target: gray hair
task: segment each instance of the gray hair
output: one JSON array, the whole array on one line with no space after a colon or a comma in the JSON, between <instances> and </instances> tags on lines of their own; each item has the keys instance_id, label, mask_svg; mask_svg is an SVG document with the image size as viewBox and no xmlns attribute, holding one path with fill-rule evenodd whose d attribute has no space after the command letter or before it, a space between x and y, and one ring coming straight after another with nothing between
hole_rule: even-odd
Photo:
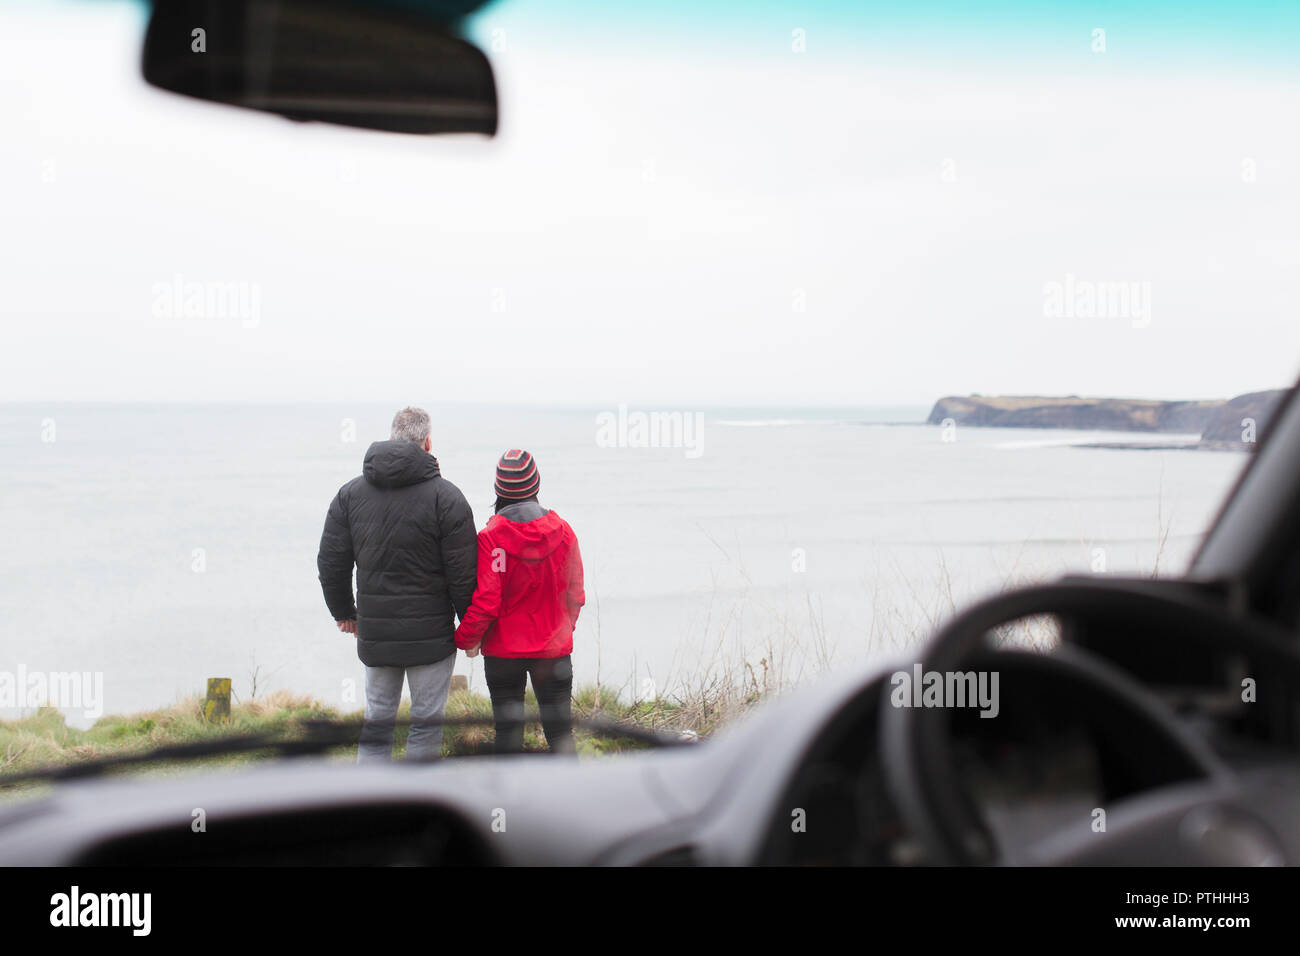
<instances>
[{"instance_id":1,"label":"gray hair","mask_svg":"<svg viewBox=\"0 0 1300 956\"><path fill-rule=\"evenodd\" d=\"M391 428L391 440L416 442L421 444L431 435L431 420L429 415L424 409L408 406L395 414Z\"/></svg>"}]
</instances>

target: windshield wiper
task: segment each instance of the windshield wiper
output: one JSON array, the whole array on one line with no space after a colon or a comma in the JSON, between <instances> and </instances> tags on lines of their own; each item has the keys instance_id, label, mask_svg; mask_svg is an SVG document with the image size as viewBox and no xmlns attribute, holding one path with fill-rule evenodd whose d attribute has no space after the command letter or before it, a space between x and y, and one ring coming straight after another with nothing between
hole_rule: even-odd
<instances>
[{"instance_id":1,"label":"windshield wiper","mask_svg":"<svg viewBox=\"0 0 1300 956\"><path fill-rule=\"evenodd\" d=\"M169 762L186 762L245 753L266 752L270 755L282 757L317 755L333 749L357 744L363 731L364 722L323 719L309 719L298 724L305 732L304 737L287 739L270 733L232 735L190 743L161 746L150 750L116 755L88 761L53 766L11 774L0 774L0 789L16 783L39 781L61 781L99 776L110 770ZM570 726L604 736L626 738L656 749L692 745L697 738L679 736L608 720L579 718L572 721ZM492 717L458 717L415 722L405 719L382 724L386 734L389 727L453 727L494 726ZM523 719L523 723L540 723L540 717L531 714ZM436 762L407 759L410 764Z\"/></svg>"}]
</instances>

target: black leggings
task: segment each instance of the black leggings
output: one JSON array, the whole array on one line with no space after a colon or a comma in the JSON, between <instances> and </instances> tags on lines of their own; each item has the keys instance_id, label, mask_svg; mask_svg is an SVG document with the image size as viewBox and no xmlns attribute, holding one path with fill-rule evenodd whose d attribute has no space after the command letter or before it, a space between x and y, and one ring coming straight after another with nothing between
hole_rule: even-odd
<instances>
[{"instance_id":1,"label":"black leggings","mask_svg":"<svg viewBox=\"0 0 1300 956\"><path fill-rule=\"evenodd\" d=\"M523 749L524 727L524 702L526 682L530 676L539 707L543 730L552 753L576 753L571 724L572 665L570 655L558 658L518 658L484 657L484 670L493 708L495 728L495 752L499 754L520 753Z\"/></svg>"}]
</instances>

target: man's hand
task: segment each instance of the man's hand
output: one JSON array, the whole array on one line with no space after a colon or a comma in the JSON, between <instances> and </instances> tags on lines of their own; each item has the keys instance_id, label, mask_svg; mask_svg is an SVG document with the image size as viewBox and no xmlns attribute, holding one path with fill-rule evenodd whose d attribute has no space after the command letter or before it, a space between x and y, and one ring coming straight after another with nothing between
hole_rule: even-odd
<instances>
[{"instance_id":1,"label":"man's hand","mask_svg":"<svg viewBox=\"0 0 1300 956\"><path fill-rule=\"evenodd\" d=\"M467 658L473 658L479 656L481 644L480 642L465 650Z\"/></svg>"},{"instance_id":2,"label":"man's hand","mask_svg":"<svg viewBox=\"0 0 1300 956\"><path fill-rule=\"evenodd\" d=\"M355 619L348 619L346 620L339 620L336 623L340 631L346 633L356 635L357 623Z\"/></svg>"}]
</instances>

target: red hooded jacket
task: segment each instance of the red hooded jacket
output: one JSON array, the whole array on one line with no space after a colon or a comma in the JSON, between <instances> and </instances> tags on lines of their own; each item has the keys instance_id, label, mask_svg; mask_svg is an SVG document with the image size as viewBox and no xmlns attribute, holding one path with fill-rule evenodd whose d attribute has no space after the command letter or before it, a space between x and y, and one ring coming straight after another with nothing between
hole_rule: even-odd
<instances>
[{"instance_id":1,"label":"red hooded jacket","mask_svg":"<svg viewBox=\"0 0 1300 956\"><path fill-rule=\"evenodd\" d=\"M571 654L573 630L585 600L582 562L576 537L571 527L554 510L530 521L517 522L495 514L477 537L477 584L470 607L458 626L454 639L458 648L469 649L481 642L484 656L514 658L555 658Z\"/></svg>"}]
</instances>

